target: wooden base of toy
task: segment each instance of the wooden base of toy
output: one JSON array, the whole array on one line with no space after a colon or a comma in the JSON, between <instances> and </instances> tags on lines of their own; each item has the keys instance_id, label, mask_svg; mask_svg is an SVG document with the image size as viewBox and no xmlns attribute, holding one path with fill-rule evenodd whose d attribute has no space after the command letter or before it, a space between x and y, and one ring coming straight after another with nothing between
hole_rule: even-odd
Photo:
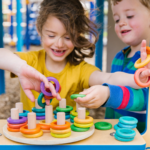
<instances>
[{"instance_id":1,"label":"wooden base of toy","mask_svg":"<svg viewBox=\"0 0 150 150\"><path fill-rule=\"evenodd\" d=\"M3 133L5 136L6 137L11 140L17 142L28 144L35 145L57 145L61 144L70 143L78 141L85 139L89 137L93 134L95 129L93 125L90 129L91 130L89 130L85 132L73 132L72 130L71 135L72 136L65 138L55 138L50 135L50 133L44 133L41 137L35 138L27 138L23 137L21 132L10 132L7 130L7 126L6 124L3 128Z\"/></svg>"}]
</instances>

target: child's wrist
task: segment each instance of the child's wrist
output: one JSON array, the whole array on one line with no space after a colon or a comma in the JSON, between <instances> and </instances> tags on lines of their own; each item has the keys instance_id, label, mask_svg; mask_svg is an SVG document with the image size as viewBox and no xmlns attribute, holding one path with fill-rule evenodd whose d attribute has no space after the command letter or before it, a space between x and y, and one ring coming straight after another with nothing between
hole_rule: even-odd
<instances>
[{"instance_id":1,"label":"child's wrist","mask_svg":"<svg viewBox=\"0 0 150 150\"><path fill-rule=\"evenodd\" d=\"M13 73L17 75L18 77L21 73L21 70L23 66L27 65L27 62L25 60L21 60L16 68Z\"/></svg>"}]
</instances>

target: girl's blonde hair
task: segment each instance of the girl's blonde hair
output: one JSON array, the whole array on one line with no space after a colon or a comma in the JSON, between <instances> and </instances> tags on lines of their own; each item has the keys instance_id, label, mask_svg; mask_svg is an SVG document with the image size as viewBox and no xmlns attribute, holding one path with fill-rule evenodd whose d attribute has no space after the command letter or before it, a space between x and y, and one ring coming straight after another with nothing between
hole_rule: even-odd
<instances>
[{"instance_id":1,"label":"girl's blonde hair","mask_svg":"<svg viewBox=\"0 0 150 150\"><path fill-rule=\"evenodd\" d=\"M46 21L49 15L51 15L57 17L64 25L66 29L66 30L70 37L75 47L71 54L67 57L67 62L68 60L71 64L76 65L83 61L85 57L91 57L94 55L95 49L95 43L97 42L98 38L97 26L85 15L85 12L83 7L79 0L43 0L40 6L39 17L38 15L37 22L37 28L40 33L42 33L42 28ZM84 36L87 35L87 34L93 36L94 42L92 42Z\"/></svg>"},{"instance_id":2,"label":"girl's blonde hair","mask_svg":"<svg viewBox=\"0 0 150 150\"><path fill-rule=\"evenodd\" d=\"M149 9L150 9L150 0L139 0L143 5ZM115 5L123 0L111 0L112 4Z\"/></svg>"}]
</instances>

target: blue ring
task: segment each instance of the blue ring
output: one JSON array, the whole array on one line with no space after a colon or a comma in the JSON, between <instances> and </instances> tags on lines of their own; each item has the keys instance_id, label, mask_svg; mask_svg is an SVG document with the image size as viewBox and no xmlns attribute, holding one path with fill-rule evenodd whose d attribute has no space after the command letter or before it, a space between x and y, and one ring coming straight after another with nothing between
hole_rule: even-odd
<instances>
[{"instance_id":1,"label":"blue ring","mask_svg":"<svg viewBox=\"0 0 150 150\"><path fill-rule=\"evenodd\" d=\"M134 125L138 123L138 120L136 118L128 116L124 116L119 118L119 122L121 122L123 124L130 125Z\"/></svg>"},{"instance_id":2,"label":"blue ring","mask_svg":"<svg viewBox=\"0 0 150 150\"><path fill-rule=\"evenodd\" d=\"M53 111L54 115L57 115L58 111L55 110ZM70 115L70 112L65 112L65 115Z\"/></svg>"},{"instance_id":3,"label":"blue ring","mask_svg":"<svg viewBox=\"0 0 150 150\"><path fill-rule=\"evenodd\" d=\"M45 113L36 113L36 116L45 116Z\"/></svg>"},{"instance_id":4,"label":"blue ring","mask_svg":"<svg viewBox=\"0 0 150 150\"><path fill-rule=\"evenodd\" d=\"M27 110L23 110L23 113L19 113L19 116L27 117L27 114L30 112Z\"/></svg>"},{"instance_id":5,"label":"blue ring","mask_svg":"<svg viewBox=\"0 0 150 150\"><path fill-rule=\"evenodd\" d=\"M70 118L70 122L73 123L74 123L74 120Z\"/></svg>"},{"instance_id":6,"label":"blue ring","mask_svg":"<svg viewBox=\"0 0 150 150\"><path fill-rule=\"evenodd\" d=\"M70 119L70 115L65 115L65 119ZM57 119L57 115L54 115L54 118Z\"/></svg>"},{"instance_id":7,"label":"blue ring","mask_svg":"<svg viewBox=\"0 0 150 150\"><path fill-rule=\"evenodd\" d=\"M118 136L115 134L114 136L116 140L118 140L124 142L128 142L133 140L135 138L122 138Z\"/></svg>"},{"instance_id":8,"label":"blue ring","mask_svg":"<svg viewBox=\"0 0 150 150\"><path fill-rule=\"evenodd\" d=\"M114 129L116 130L121 129L118 125L117 123L115 126L114 124Z\"/></svg>"},{"instance_id":9,"label":"blue ring","mask_svg":"<svg viewBox=\"0 0 150 150\"><path fill-rule=\"evenodd\" d=\"M38 113L45 113L45 108L39 109L38 109L34 107L32 109L33 112Z\"/></svg>"},{"instance_id":10,"label":"blue ring","mask_svg":"<svg viewBox=\"0 0 150 150\"><path fill-rule=\"evenodd\" d=\"M119 122L118 121L118 126L121 128L128 128L132 129L137 127L137 124L133 125L129 125L123 124Z\"/></svg>"},{"instance_id":11,"label":"blue ring","mask_svg":"<svg viewBox=\"0 0 150 150\"><path fill-rule=\"evenodd\" d=\"M137 133L133 130L128 128L124 128L116 130L116 133L115 134L120 137L123 138L134 138L136 134Z\"/></svg>"}]
</instances>

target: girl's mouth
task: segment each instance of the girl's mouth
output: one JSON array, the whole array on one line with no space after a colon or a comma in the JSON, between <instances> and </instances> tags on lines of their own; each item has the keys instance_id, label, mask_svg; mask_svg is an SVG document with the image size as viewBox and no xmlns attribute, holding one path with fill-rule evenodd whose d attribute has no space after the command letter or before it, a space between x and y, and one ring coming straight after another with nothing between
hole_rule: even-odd
<instances>
[{"instance_id":1,"label":"girl's mouth","mask_svg":"<svg viewBox=\"0 0 150 150\"><path fill-rule=\"evenodd\" d=\"M131 30L123 30L122 29L121 34L124 34L122 35L129 33Z\"/></svg>"},{"instance_id":2,"label":"girl's mouth","mask_svg":"<svg viewBox=\"0 0 150 150\"><path fill-rule=\"evenodd\" d=\"M55 56L63 56L65 54L66 50L56 50L51 48L52 51Z\"/></svg>"}]
</instances>

